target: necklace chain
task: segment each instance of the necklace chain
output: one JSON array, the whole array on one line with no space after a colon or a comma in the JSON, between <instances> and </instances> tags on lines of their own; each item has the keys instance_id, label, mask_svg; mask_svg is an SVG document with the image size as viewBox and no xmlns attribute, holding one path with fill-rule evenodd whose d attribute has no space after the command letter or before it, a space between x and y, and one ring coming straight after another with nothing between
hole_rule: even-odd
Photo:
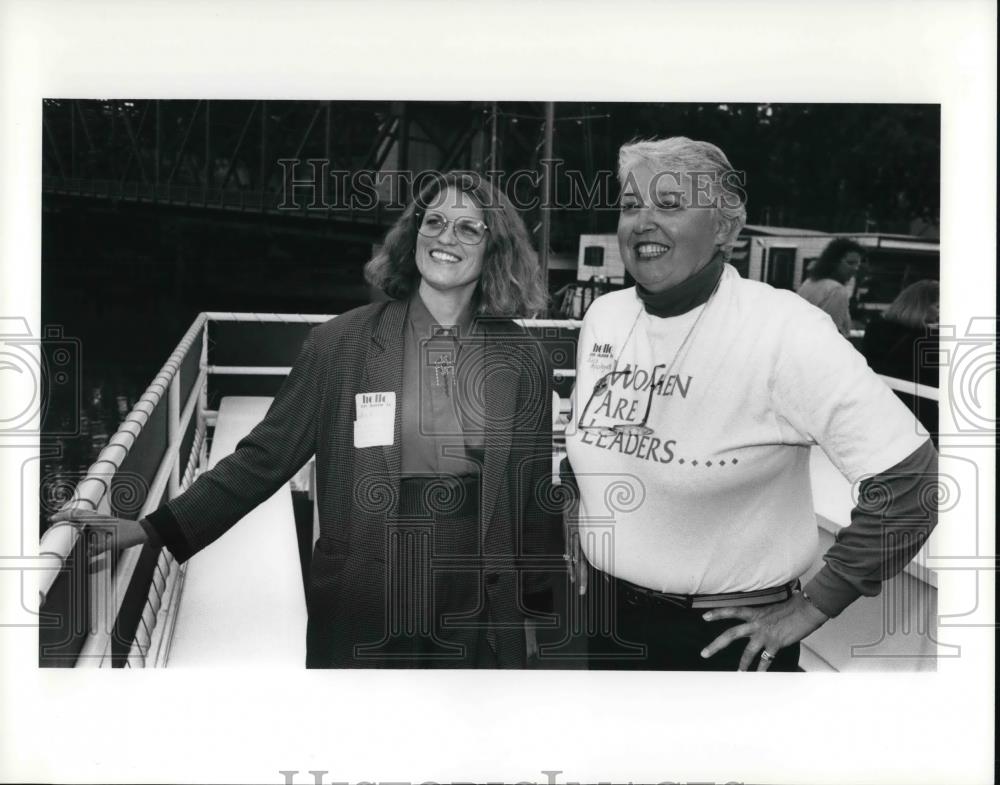
<instances>
[{"instance_id":1,"label":"necklace chain","mask_svg":"<svg viewBox=\"0 0 1000 785\"><path fill-rule=\"evenodd\" d=\"M663 379L668 378L678 359L708 308L718 289L722 280L720 276L708 298L681 342L664 374ZM635 331L637 325L645 310L645 306L640 302L640 308L632 324L613 367L613 372L618 370L618 366L628 343Z\"/></svg>"}]
</instances>

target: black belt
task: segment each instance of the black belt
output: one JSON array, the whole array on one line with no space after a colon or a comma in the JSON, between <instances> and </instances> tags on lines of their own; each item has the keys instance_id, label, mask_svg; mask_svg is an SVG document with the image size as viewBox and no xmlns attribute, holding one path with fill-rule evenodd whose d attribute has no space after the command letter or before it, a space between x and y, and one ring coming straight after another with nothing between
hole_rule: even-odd
<instances>
[{"instance_id":1,"label":"black belt","mask_svg":"<svg viewBox=\"0 0 1000 785\"><path fill-rule=\"evenodd\" d=\"M762 605L789 600L800 587L798 579L776 587L746 592L686 595L660 592L640 586L604 573L605 577L617 582L620 590L624 591L626 601L635 604L665 605L687 609L699 609Z\"/></svg>"},{"instance_id":2,"label":"black belt","mask_svg":"<svg viewBox=\"0 0 1000 785\"><path fill-rule=\"evenodd\" d=\"M399 511L401 515L409 515L451 518L462 517L478 517L480 510L479 498L480 490L480 477L476 475L418 475L402 477L400 483L400 498Z\"/></svg>"}]
</instances>

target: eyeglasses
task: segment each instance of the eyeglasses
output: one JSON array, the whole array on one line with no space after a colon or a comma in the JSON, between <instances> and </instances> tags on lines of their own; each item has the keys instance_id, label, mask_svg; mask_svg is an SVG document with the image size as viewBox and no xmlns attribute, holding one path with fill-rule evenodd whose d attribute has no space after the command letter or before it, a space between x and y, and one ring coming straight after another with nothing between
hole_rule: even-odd
<instances>
[{"instance_id":1,"label":"eyeglasses","mask_svg":"<svg viewBox=\"0 0 1000 785\"><path fill-rule=\"evenodd\" d=\"M467 216L463 216L453 220L446 219L443 215L436 213L427 213L417 231L425 237L433 238L441 235L449 225L453 226L454 235L462 243L468 245L477 245L481 243L489 229L483 221Z\"/></svg>"},{"instance_id":2,"label":"eyeglasses","mask_svg":"<svg viewBox=\"0 0 1000 785\"><path fill-rule=\"evenodd\" d=\"M656 382L657 372L661 370L666 370L666 364L657 364L653 369L649 379L649 389L644 412L642 418L639 422L622 422L599 425L593 423L585 425L585 420L595 399L606 394L619 379L623 379L627 382L629 376L635 373L632 369L614 370L601 377L595 384L592 392L580 415L577 426L579 430L592 431L607 435L612 435L617 433L643 435L653 434L654 430L646 425L650 412L654 391L663 385L663 376Z\"/></svg>"}]
</instances>

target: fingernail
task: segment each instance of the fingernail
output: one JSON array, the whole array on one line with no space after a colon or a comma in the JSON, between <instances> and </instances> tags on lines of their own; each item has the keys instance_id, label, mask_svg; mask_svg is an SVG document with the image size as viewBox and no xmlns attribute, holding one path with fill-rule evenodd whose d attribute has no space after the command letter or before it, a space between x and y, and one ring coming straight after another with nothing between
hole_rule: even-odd
<instances>
[{"instance_id":1,"label":"fingernail","mask_svg":"<svg viewBox=\"0 0 1000 785\"><path fill-rule=\"evenodd\" d=\"M703 650L699 653L702 658L706 658L709 656L707 650Z\"/></svg>"},{"instance_id":2,"label":"fingernail","mask_svg":"<svg viewBox=\"0 0 1000 785\"><path fill-rule=\"evenodd\" d=\"M711 612L706 612L708 613L703 614L703 619L706 620L712 620L712 616Z\"/></svg>"}]
</instances>

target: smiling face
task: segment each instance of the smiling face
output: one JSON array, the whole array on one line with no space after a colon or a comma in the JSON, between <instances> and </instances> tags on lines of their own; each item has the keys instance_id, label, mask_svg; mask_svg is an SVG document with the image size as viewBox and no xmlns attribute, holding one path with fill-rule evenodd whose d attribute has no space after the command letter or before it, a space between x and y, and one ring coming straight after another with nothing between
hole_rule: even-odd
<instances>
[{"instance_id":1,"label":"smiling face","mask_svg":"<svg viewBox=\"0 0 1000 785\"><path fill-rule=\"evenodd\" d=\"M418 232L416 240L415 253L416 264L423 283L441 292L448 292L463 296L471 294L479 280L486 251L486 245L489 241L488 235L479 243L474 245L460 242L456 235L455 221L465 216L481 223L484 219L483 212L467 193L451 188L433 200L433 206L426 210L421 220L421 226L440 220L449 222L446 227L437 237L428 237Z\"/></svg>"},{"instance_id":2,"label":"smiling face","mask_svg":"<svg viewBox=\"0 0 1000 785\"><path fill-rule=\"evenodd\" d=\"M692 192L691 181L686 172L655 172L648 164L640 163L631 169L623 187L618 228L618 244L625 267L637 282L651 292L661 292L682 282L706 265L726 238L725 228L714 207L692 204L692 198L699 195Z\"/></svg>"}]
</instances>

